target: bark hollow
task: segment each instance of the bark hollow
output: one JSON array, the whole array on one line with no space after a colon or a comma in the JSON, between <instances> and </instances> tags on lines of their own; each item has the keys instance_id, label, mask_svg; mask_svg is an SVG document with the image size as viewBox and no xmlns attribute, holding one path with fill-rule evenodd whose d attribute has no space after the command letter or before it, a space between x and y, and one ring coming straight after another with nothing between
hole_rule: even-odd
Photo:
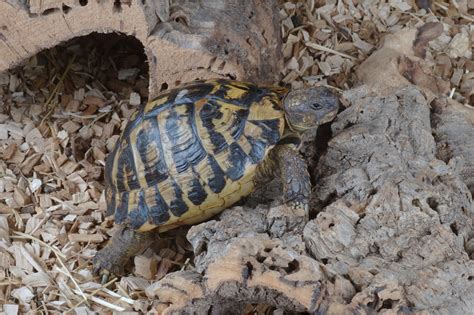
<instances>
[{"instance_id":1,"label":"bark hollow","mask_svg":"<svg viewBox=\"0 0 474 315\"><path fill-rule=\"evenodd\" d=\"M164 87L171 87L190 80L222 77L249 80L257 82L272 83L276 81L279 73L281 50L276 2L270 0L258 1L239 1L231 0L197 1L177 0L170 4L169 0L118 1L56 0L34 0L28 1L10 0L0 2L0 72L13 67L40 51L75 37L86 35L93 32L105 33L110 32L119 32L136 37L143 45L148 59L150 76L150 96L152 97Z\"/></svg>"}]
</instances>

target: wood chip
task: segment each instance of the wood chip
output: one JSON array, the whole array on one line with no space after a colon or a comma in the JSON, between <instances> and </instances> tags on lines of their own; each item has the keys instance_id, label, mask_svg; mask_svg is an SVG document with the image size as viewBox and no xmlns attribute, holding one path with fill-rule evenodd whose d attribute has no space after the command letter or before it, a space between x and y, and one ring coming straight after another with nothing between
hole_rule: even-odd
<instances>
[{"instance_id":1,"label":"wood chip","mask_svg":"<svg viewBox=\"0 0 474 315\"><path fill-rule=\"evenodd\" d=\"M51 279L50 281L49 275L43 272L37 272L39 273L34 273L27 275L26 276L22 278L22 283L27 286L30 287L46 287L50 285L51 283Z\"/></svg>"},{"instance_id":2,"label":"wood chip","mask_svg":"<svg viewBox=\"0 0 474 315\"><path fill-rule=\"evenodd\" d=\"M14 289L11 293L11 295L17 299L18 299L21 305L24 305L29 304L35 295L33 293L28 287L20 287L22 288Z\"/></svg>"},{"instance_id":3,"label":"wood chip","mask_svg":"<svg viewBox=\"0 0 474 315\"><path fill-rule=\"evenodd\" d=\"M95 243L99 243L103 242L104 239L102 235L98 234L85 234L69 233L68 236L69 241L74 242L83 242L87 243L88 242Z\"/></svg>"},{"instance_id":4,"label":"wood chip","mask_svg":"<svg viewBox=\"0 0 474 315\"><path fill-rule=\"evenodd\" d=\"M3 313L6 315L14 315L18 314L19 310L19 305L13 304L4 304L3 307Z\"/></svg>"},{"instance_id":5,"label":"wood chip","mask_svg":"<svg viewBox=\"0 0 474 315\"><path fill-rule=\"evenodd\" d=\"M139 94L135 92L130 93L129 104L133 106L137 106L141 104L141 99Z\"/></svg>"},{"instance_id":6,"label":"wood chip","mask_svg":"<svg viewBox=\"0 0 474 315\"><path fill-rule=\"evenodd\" d=\"M155 276L157 272L158 262L158 257L155 255L139 255L134 258L135 270L135 274L146 279L151 280Z\"/></svg>"}]
</instances>

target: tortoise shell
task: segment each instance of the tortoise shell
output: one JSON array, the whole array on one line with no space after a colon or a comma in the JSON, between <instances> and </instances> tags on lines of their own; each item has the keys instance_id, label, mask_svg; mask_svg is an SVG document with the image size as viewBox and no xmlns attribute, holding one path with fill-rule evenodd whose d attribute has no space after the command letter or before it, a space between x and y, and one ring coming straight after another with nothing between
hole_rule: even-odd
<instances>
[{"instance_id":1,"label":"tortoise shell","mask_svg":"<svg viewBox=\"0 0 474 315\"><path fill-rule=\"evenodd\" d=\"M147 231L158 227L158 231L165 231L180 225L196 223L211 217L249 194L254 188L254 177L258 164L262 162L271 148L281 139L285 125L284 111L281 106L281 88L261 87L252 84L227 80L195 81L194 82L162 93L155 99L140 107L131 118L106 161L105 169L107 214L115 214L115 222L128 224L139 231Z\"/></svg>"}]
</instances>

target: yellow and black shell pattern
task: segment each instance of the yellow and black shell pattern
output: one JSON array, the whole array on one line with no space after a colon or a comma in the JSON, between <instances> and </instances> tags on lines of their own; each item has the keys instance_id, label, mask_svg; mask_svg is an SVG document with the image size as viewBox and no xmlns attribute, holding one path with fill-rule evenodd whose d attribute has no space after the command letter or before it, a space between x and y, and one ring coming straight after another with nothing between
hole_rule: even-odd
<instances>
[{"instance_id":1,"label":"yellow and black shell pattern","mask_svg":"<svg viewBox=\"0 0 474 315\"><path fill-rule=\"evenodd\" d=\"M161 232L181 225L201 222L228 207L250 193L254 187L254 177L257 165L263 161L269 150L281 139L285 124L284 114L281 104L281 88L261 87L252 84L221 79L206 81L198 81L161 93L157 98L138 109L131 118L106 161L105 171L107 215L115 214L115 223L128 224L141 232L157 228Z\"/></svg>"}]
</instances>

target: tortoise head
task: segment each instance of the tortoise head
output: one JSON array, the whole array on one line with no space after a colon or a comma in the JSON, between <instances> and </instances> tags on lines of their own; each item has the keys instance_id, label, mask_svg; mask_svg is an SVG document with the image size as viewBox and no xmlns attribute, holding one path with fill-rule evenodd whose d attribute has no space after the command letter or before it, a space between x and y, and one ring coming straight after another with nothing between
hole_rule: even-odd
<instances>
[{"instance_id":1,"label":"tortoise head","mask_svg":"<svg viewBox=\"0 0 474 315\"><path fill-rule=\"evenodd\" d=\"M283 104L286 118L290 128L295 131L300 132L316 128L320 125L334 119L337 113L339 105L339 101L336 95L327 88L323 87L313 87L299 90L290 91L283 100Z\"/></svg>"}]
</instances>

